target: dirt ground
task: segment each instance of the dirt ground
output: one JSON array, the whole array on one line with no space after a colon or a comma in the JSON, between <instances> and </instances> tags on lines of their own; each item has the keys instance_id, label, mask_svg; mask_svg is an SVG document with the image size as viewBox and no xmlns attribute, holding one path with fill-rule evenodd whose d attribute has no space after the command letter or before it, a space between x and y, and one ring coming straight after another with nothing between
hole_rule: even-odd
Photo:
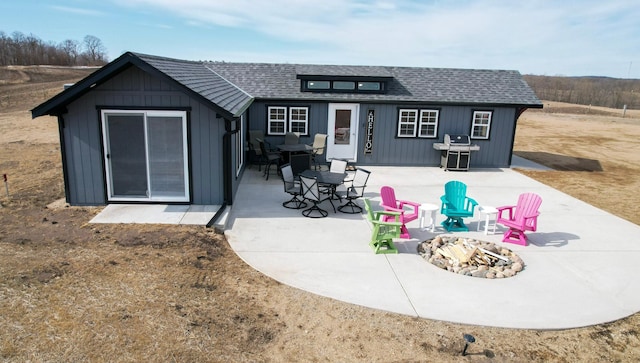
<instances>
[{"instance_id":1,"label":"dirt ground","mask_svg":"<svg viewBox=\"0 0 640 363\"><path fill-rule=\"evenodd\" d=\"M144 225L87 225L100 208L46 207L64 196L56 121L47 117L31 120L28 110L60 91L62 83L70 83L91 71L25 67L18 69L0 69L0 174L8 174L10 197L0 184L0 361L11 362L147 361L282 362L628 362L640 360L640 314L607 324L563 331L514 330L456 324L404 316L343 303L285 286L265 277L242 262L229 247L223 236L201 227ZM628 111L624 119L620 111L545 102L545 110L529 110L520 117L515 148L517 154L553 167L554 171L521 171L527 175L628 220L640 225L640 111ZM475 335L476 342L469 347L467 356L461 356L464 333Z\"/></svg>"}]
</instances>

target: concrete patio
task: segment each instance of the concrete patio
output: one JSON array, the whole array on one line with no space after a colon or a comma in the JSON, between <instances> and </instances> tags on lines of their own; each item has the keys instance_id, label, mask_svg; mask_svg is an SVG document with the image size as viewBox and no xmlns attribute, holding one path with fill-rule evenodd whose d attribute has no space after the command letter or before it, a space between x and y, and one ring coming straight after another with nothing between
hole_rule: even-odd
<instances>
[{"instance_id":1,"label":"concrete patio","mask_svg":"<svg viewBox=\"0 0 640 363\"><path fill-rule=\"evenodd\" d=\"M393 186L399 199L438 204L445 182L458 179L468 185L468 194L482 205L495 206L514 204L521 192L535 192L543 198L537 232L528 234L530 245L525 247L501 242L503 228L493 235L476 232L477 218L469 221L471 231L456 234L489 241L504 246L519 254L526 264L525 270L510 278L489 280L458 275L439 269L425 261L416 251L417 243L444 232L439 225L434 233L420 230L418 220L408 224L413 238L396 242L401 253L396 255L375 255L368 245L371 229L364 216L330 212L328 218L318 219L303 218L299 210L284 209L280 203L288 199L279 178L264 179L255 167L246 170L234 205L227 219L225 235L234 251L249 265L268 276L285 284L337 300L411 316L467 324L526 329L564 329L598 324L623 318L640 310L640 281L634 278L640 273L640 245L637 240L640 235L640 227L551 188L510 169L472 169L468 172L446 172L436 167L364 167L372 172L365 194L377 206L381 185ZM438 215L438 224L444 218Z\"/></svg>"}]
</instances>

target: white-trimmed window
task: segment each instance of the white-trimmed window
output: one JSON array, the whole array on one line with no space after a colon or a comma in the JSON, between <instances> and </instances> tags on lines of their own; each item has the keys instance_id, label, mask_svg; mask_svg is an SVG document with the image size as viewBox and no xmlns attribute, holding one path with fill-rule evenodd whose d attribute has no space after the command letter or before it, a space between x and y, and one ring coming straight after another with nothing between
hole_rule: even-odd
<instances>
[{"instance_id":1,"label":"white-trimmed window","mask_svg":"<svg viewBox=\"0 0 640 363\"><path fill-rule=\"evenodd\" d=\"M414 109L400 109L399 112L398 128L397 137L416 137L418 116L418 110Z\"/></svg>"},{"instance_id":2,"label":"white-trimmed window","mask_svg":"<svg viewBox=\"0 0 640 363\"><path fill-rule=\"evenodd\" d=\"M285 135L286 131L287 109L286 107L272 106L268 106L268 135Z\"/></svg>"},{"instance_id":3,"label":"white-trimmed window","mask_svg":"<svg viewBox=\"0 0 640 363\"><path fill-rule=\"evenodd\" d=\"M492 118L492 111L474 111L473 115L471 135L471 139L489 139L491 122Z\"/></svg>"},{"instance_id":4,"label":"white-trimmed window","mask_svg":"<svg viewBox=\"0 0 640 363\"><path fill-rule=\"evenodd\" d=\"M245 130L244 123L244 114L235 122L239 123L237 127L240 130L235 134L236 136L235 140L236 146L236 176L238 176L242 167L244 163L244 140L246 140Z\"/></svg>"},{"instance_id":5,"label":"white-trimmed window","mask_svg":"<svg viewBox=\"0 0 640 363\"><path fill-rule=\"evenodd\" d=\"M418 136L426 138L433 138L437 137L438 124L439 114L439 110L420 110L419 129Z\"/></svg>"},{"instance_id":6,"label":"white-trimmed window","mask_svg":"<svg viewBox=\"0 0 640 363\"><path fill-rule=\"evenodd\" d=\"M399 112L397 137L402 138L413 138L417 137L424 138L435 138L437 135L439 115L439 111L432 109L400 109Z\"/></svg>"},{"instance_id":7,"label":"white-trimmed window","mask_svg":"<svg viewBox=\"0 0 640 363\"><path fill-rule=\"evenodd\" d=\"M296 132L302 135L308 135L309 117L309 107L296 107L274 106L268 106L267 111L268 135L284 135L288 132Z\"/></svg>"},{"instance_id":8,"label":"white-trimmed window","mask_svg":"<svg viewBox=\"0 0 640 363\"><path fill-rule=\"evenodd\" d=\"M308 126L308 107L289 107L289 132L296 132L302 135L306 135Z\"/></svg>"}]
</instances>

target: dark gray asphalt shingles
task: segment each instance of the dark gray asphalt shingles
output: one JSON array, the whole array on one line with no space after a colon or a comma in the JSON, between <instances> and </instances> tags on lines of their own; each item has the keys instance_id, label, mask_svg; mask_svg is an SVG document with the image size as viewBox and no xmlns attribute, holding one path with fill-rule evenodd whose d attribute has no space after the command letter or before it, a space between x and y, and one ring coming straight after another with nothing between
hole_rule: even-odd
<instances>
[{"instance_id":1,"label":"dark gray asphalt shingles","mask_svg":"<svg viewBox=\"0 0 640 363\"><path fill-rule=\"evenodd\" d=\"M390 102L461 103L496 105L542 105L533 91L526 83L519 72L507 70L480 70L412 67L356 66L289 64L209 62L194 62L143 55L138 55L141 59L212 102L236 115L254 99L278 99L369 102L381 101ZM376 77L388 79L388 89L386 94L331 93L301 92L299 75L310 76L314 75Z\"/></svg>"}]
</instances>

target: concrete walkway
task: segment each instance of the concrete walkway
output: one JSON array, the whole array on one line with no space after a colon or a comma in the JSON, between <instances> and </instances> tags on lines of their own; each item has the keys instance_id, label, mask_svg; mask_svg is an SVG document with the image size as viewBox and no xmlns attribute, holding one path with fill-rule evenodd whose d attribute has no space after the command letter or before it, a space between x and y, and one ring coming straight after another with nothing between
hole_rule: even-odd
<instances>
[{"instance_id":1,"label":"concrete walkway","mask_svg":"<svg viewBox=\"0 0 640 363\"><path fill-rule=\"evenodd\" d=\"M616 320L640 311L640 255L640 227L580 201L509 169L473 169L468 172L447 172L435 167L366 167L372 172L365 195L376 204L380 201L379 190L382 185L393 186L399 199L438 204L445 182L458 179L468 185L468 194L482 205L495 206L514 204L521 192L535 192L543 198L537 233L529 233L530 245L526 247L501 242L502 230L494 235L468 231L461 235L493 242L507 247L519 254L526 264L525 270L514 277L490 280L457 275L437 268L424 260L416 252L417 243L444 232L439 226L434 233L420 230L418 220L407 224L414 239L397 242L401 253L396 255L375 255L368 246L371 228L364 216L330 212L326 219L305 219L299 211L283 208L281 203L287 199L281 181L275 177L266 182L255 168L246 170L227 223L226 236L231 246L242 259L259 271L287 285L346 302L412 316L468 324L500 327L538 329L560 329L587 326ZM476 231L477 219L469 221L471 231Z\"/></svg>"}]
</instances>

